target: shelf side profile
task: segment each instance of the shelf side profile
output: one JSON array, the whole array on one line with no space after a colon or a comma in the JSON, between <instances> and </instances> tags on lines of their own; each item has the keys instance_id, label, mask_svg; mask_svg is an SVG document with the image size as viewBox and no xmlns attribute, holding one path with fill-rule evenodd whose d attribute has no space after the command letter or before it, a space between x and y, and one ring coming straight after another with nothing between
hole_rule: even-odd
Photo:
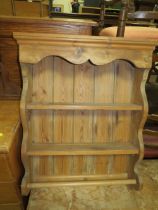
<instances>
[{"instance_id":1,"label":"shelf side profile","mask_svg":"<svg viewBox=\"0 0 158 210\"><path fill-rule=\"evenodd\" d=\"M145 93L145 83L149 70L152 52L155 44L154 42L145 43L141 41L134 41L117 38L107 38L87 36L56 35L46 36L43 34L13 34L19 43L20 59L23 75L23 91L21 101L21 113L24 132L22 148L22 157L25 170L25 175L23 179L22 190L23 194L28 194L30 189L42 186L93 185L116 184L127 184L139 187L141 186L140 180L136 168L143 157L142 129L147 115L147 103ZM136 55L139 50L139 57Z\"/></svg>"}]
</instances>

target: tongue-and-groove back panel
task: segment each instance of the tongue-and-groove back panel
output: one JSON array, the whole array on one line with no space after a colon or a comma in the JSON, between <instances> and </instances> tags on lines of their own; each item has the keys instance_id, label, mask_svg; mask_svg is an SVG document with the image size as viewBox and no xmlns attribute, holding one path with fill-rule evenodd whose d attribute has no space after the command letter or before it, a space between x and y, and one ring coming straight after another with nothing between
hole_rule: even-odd
<instances>
[{"instance_id":1,"label":"tongue-and-groove back panel","mask_svg":"<svg viewBox=\"0 0 158 210\"><path fill-rule=\"evenodd\" d=\"M100 66L94 65L88 61L85 63L77 65L71 63L59 57L51 56L45 58L38 63L33 65L30 69L30 74L32 78L29 87L32 96L29 101L32 103L66 105L105 105L109 104L114 106L113 110L31 110L29 122L29 142L32 144L54 144L77 144L88 144L92 145L97 144L113 144L114 146L118 143L125 144L136 144L137 140L137 133L141 118L141 114L135 125L132 125L133 120L140 110L117 110L117 104L132 106L134 104L142 105L140 89L140 84L143 74L143 70L137 70L129 63L125 61L114 61L108 64ZM125 154L123 155L73 155L52 156L47 155L43 157L35 156L30 156L30 176L32 181L43 180L48 180L48 177L59 176L89 175L118 174L124 174L128 173L129 160L129 156Z\"/></svg>"}]
</instances>

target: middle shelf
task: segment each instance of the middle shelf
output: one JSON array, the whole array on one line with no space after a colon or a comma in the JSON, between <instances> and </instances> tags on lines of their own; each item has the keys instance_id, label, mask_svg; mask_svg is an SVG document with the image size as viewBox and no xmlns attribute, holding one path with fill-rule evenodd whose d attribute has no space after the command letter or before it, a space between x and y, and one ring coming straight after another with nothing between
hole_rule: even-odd
<instances>
[{"instance_id":1,"label":"middle shelf","mask_svg":"<svg viewBox=\"0 0 158 210\"><path fill-rule=\"evenodd\" d=\"M28 103L26 106L27 109L30 110L117 110L126 110L137 111L143 110L143 106L142 105L134 104L113 104L115 103L107 104L85 104L54 104L46 103L48 104L36 103Z\"/></svg>"},{"instance_id":2,"label":"middle shelf","mask_svg":"<svg viewBox=\"0 0 158 210\"><path fill-rule=\"evenodd\" d=\"M47 156L72 155L127 155L129 154L134 155L139 153L139 148L129 143L117 143L97 144L41 144L35 143L37 144L31 144L29 149L28 150L27 154L30 156Z\"/></svg>"}]
</instances>

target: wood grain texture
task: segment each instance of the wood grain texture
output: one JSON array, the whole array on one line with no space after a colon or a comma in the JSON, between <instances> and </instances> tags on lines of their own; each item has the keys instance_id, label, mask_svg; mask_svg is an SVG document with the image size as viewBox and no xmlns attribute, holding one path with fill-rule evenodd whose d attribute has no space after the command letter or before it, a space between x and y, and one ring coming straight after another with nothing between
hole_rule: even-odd
<instances>
[{"instance_id":1,"label":"wood grain texture","mask_svg":"<svg viewBox=\"0 0 158 210\"><path fill-rule=\"evenodd\" d=\"M13 101L9 100L7 101L3 100L5 101L0 101L0 108L1 112L0 113L0 168L1 166L0 173L0 209L5 209L2 204L3 204L10 207L11 209L11 204L16 206L17 208L22 210L23 209L22 200L20 193L20 184L21 178L23 174L23 169L20 157L21 144L22 136L22 130L20 121L19 106L19 101Z\"/></svg>"},{"instance_id":2,"label":"wood grain texture","mask_svg":"<svg viewBox=\"0 0 158 210\"><path fill-rule=\"evenodd\" d=\"M9 183L0 183L0 204L9 203L18 203L21 199L20 191L19 190L19 185L18 187L17 183L7 182Z\"/></svg>"},{"instance_id":3,"label":"wood grain texture","mask_svg":"<svg viewBox=\"0 0 158 210\"><path fill-rule=\"evenodd\" d=\"M42 17L43 15L42 10L43 12L43 6L42 2L39 1L35 2L19 1L14 0L15 14L16 16L25 17ZM48 16L48 12L47 15L45 16ZM48 10L48 7L47 8Z\"/></svg>"},{"instance_id":4,"label":"wood grain texture","mask_svg":"<svg viewBox=\"0 0 158 210\"><path fill-rule=\"evenodd\" d=\"M3 15L10 16L14 15L13 5L13 1L11 0L1 0L0 9L0 15Z\"/></svg>"},{"instance_id":5,"label":"wood grain texture","mask_svg":"<svg viewBox=\"0 0 158 210\"><path fill-rule=\"evenodd\" d=\"M96 65L101 65L112 62L114 60L118 59L129 60L135 65L140 68L150 68L150 62L152 59L151 51L157 43L154 41L149 41L147 42L134 40L130 40L122 38L108 37L86 36L75 36L67 35L69 36L61 35L56 36L48 34L42 34L40 35L36 33L32 34L29 40L29 33L15 33L15 36L18 40L19 45L20 43L22 53L20 55L20 61L23 62L37 63L38 62L45 57L50 55L57 54L62 57L71 62L76 64L80 64L85 62L90 59L92 63ZM69 45L69 51L65 52L65 48ZM32 43L36 44L36 48L33 47ZM38 54L38 56L33 56L34 54ZM52 48L53 45L56 48ZM40 45L38 44L40 40ZM137 54L139 50L139 55ZM43 39L41 40L42 35ZM111 43L109 46L109 42ZM46 47L43 46L46 45Z\"/></svg>"},{"instance_id":6,"label":"wood grain texture","mask_svg":"<svg viewBox=\"0 0 158 210\"><path fill-rule=\"evenodd\" d=\"M23 120L25 137L23 141L23 155L27 178L25 185L26 189L37 188L44 186L94 185L115 184L127 184L140 185L136 168L143 156L142 139L142 128L146 114L147 101L145 97L144 84L147 78L148 68L150 65L146 59L150 59L155 42L134 41L118 38L109 38L85 36L55 35L33 34L25 33L22 34L16 33L15 36L18 40L20 52L20 60L22 64L22 71L25 72L25 67L29 66L28 73L23 75L24 79L24 83L21 112L22 116L28 120ZM136 54L136 49L139 53L139 58ZM110 177L115 177L112 181Z\"/></svg>"},{"instance_id":7,"label":"wood grain texture","mask_svg":"<svg viewBox=\"0 0 158 210\"><path fill-rule=\"evenodd\" d=\"M139 167L139 173L142 176L144 185L143 189L140 191L129 190L127 186L120 185L116 186L83 186L55 187L33 189L31 193L30 199L29 201L28 210L59 210L61 209L66 210L70 207L71 209L84 210L89 209L98 210L102 209L111 210L117 209L118 210L125 210L129 209L136 210L146 210L150 209L152 210L156 210L157 206L157 198L158 194L157 190L158 186L158 160L144 160Z\"/></svg>"},{"instance_id":8,"label":"wood grain texture","mask_svg":"<svg viewBox=\"0 0 158 210\"><path fill-rule=\"evenodd\" d=\"M27 124L28 120L28 113L25 107L26 107L26 104L28 100L29 102L30 93L30 89L29 91L28 86L31 86L32 88L31 72L31 68L33 67L29 64L21 64L21 68L23 69L22 73L23 81L23 87L20 104L20 110L21 120L23 128L23 136L21 154L22 152L22 161L25 169L25 173L22 182L22 193L25 195L29 193L29 191L26 186L27 181L29 180L29 176L30 176L28 167L27 167L29 163L28 157L26 155L27 149L29 144L28 139L29 141L29 136L28 129L29 125Z\"/></svg>"},{"instance_id":9,"label":"wood grain texture","mask_svg":"<svg viewBox=\"0 0 158 210\"><path fill-rule=\"evenodd\" d=\"M18 50L17 43L12 39L7 37L5 38L0 36L0 68L1 73L0 78L1 82L0 91L0 97L1 99L5 98L10 99L17 98L17 94L18 95L20 96L21 92L21 79L20 66L18 62L17 63L18 54Z\"/></svg>"},{"instance_id":10,"label":"wood grain texture","mask_svg":"<svg viewBox=\"0 0 158 210\"><path fill-rule=\"evenodd\" d=\"M11 204L0 204L0 210L11 210L9 209L16 210L23 210L24 208L23 209L23 204L21 203L13 203Z\"/></svg>"}]
</instances>

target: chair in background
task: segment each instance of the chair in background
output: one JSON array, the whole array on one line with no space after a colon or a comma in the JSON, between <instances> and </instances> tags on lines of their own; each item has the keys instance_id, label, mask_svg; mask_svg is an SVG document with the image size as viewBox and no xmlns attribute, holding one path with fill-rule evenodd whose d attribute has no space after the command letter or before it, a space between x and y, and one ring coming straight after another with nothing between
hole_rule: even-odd
<instances>
[{"instance_id":1,"label":"chair in background","mask_svg":"<svg viewBox=\"0 0 158 210\"><path fill-rule=\"evenodd\" d=\"M103 36L111 36L116 37L114 36L123 37L140 39L144 38L151 39L157 39L158 35L158 30L155 28L157 25L158 24L153 22L156 20L158 20L158 12L156 11L143 11L129 12L130 10L128 0L124 1L122 0L122 9L120 13L118 22L117 26L114 26L102 29L100 32L100 35ZM103 11L104 10L103 8L105 4L102 3L102 7L100 17L100 21L106 21L104 20ZM103 0L102 0L102 2L107 2ZM147 28L146 26L152 26ZM146 27L143 28L143 25L144 26ZM141 33L138 32L142 31L141 32ZM138 27L139 26L140 26L142 27ZM126 31L125 29L126 27Z\"/></svg>"},{"instance_id":2,"label":"chair in background","mask_svg":"<svg viewBox=\"0 0 158 210\"><path fill-rule=\"evenodd\" d=\"M116 20L117 30L115 37L116 36L124 36L124 32L126 23L126 19L128 14L128 10L130 9L130 11L134 11L135 10L134 3L133 1L125 0L101 0L100 3L100 15L99 26L99 30L97 31L102 31L103 27L104 29L105 23L105 16L106 12L105 8L110 6L110 7L115 3L120 2L121 4L121 9L119 15L118 24Z\"/></svg>"}]
</instances>

